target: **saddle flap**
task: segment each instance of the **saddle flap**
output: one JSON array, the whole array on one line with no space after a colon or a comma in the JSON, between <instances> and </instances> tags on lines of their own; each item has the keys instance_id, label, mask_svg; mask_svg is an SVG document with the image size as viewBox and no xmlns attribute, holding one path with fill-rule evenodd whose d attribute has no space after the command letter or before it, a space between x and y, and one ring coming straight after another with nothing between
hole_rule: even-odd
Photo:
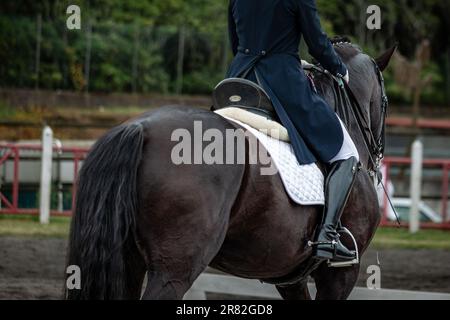
<instances>
[{"instance_id":1,"label":"saddle flap","mask_svg":"<svg viewBox=\"0 0 450 320\"><path fill-rule=\"evenodd\" d=\"M264 114L272 119L275 114L272 103L267 93L260 86L253 82L246 79L238 78L229 78L220 82L213 91L213 101L214 109L217 110L230 107L236 107L246 109L250 111L255 111L258 113Z\"/></svg>"}]
</instances>

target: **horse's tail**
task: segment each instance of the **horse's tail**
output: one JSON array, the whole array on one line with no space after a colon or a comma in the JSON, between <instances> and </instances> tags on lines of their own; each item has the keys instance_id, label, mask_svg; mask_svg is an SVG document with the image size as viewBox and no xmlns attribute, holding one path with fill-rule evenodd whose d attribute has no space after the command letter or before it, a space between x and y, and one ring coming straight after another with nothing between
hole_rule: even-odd
<instances>
[{"instance_id":1,"label":"horse's tail","mask_svg":"<svg viewBox=\"0 0 450 320\"><path fill-rule=\"evenodd\" d=\"M137 173L141 158L144 137L142 123L128 123L115 128L97 141L84 162L79 175L75 209L71 227L68 260L68 266L74 265L79 267L81 284L81 289L66 289L66 298L71 299L120 299L125 297L127 285L126 266L127 242L134 241L133 234L135 223L135 214L137 210ZM75 284L76 279L72 278L67 282L73 280Z\"/></svg>"}]
</instances>

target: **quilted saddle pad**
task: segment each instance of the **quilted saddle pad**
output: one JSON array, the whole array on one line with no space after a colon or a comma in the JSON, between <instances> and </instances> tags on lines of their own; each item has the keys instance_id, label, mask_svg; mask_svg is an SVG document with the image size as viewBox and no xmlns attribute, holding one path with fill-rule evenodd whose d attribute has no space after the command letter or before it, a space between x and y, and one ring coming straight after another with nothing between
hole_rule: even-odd
<instances>
[{"instance_id":1,"label":"quilted saddle pad","mask_svg":"<svg viewBox=\"0 0 450 320\"><path fill-rule=\"evenodd\" d=\"M235 123L249 131L253 134L269 153L275 165L283 183L285 189L290 198L296 203L302 205L324 205L325 201L324 190L324 175L316 164L302 165L298 163L290 143L273 138L258 130L238 120L222 115L226 119Z\"/></svg>"}]
</instances>

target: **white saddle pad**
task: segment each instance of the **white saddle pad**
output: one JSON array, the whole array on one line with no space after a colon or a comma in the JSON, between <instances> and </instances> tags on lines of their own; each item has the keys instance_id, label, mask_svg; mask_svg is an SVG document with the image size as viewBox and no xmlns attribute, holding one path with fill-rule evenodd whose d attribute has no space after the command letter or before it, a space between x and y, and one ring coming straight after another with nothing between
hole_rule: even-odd
<instances>
[{"instance_id":1,"label":"white saddle pad","mask_svg":"<svg viewBox=\"0 0 450 320\"><path fill-rule=\"evenodd\" d=\"M296 203L302 205L324 205L325 201L324 192L324 176L316 164L304 165L300 165L297 160L293 151L291 144L271 137L248 125L237 120L224 116L223 117L236 123L251 132L268 151L276 166L288 195Z\"/></svg>"}]
</instances>

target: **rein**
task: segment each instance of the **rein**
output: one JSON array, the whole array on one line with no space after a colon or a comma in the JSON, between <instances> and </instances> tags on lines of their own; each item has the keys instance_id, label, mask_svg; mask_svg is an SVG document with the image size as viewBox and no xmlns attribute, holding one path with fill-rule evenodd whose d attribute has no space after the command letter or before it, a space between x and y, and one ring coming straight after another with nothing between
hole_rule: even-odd
<instances>
[{"instance_id":1,"label":"rein","mask_svg":"<svg viewBox=\"0 0 450 320\"><path fill-rule=\"evenodd\" d=\"M376 62L372 59L379 82L381 90L381 130L380 135L376 138L368 122L358 101L348 84L341 79L330 74L327 70L323 69L316 65L308 65L305 70L309 69L315 71L325 74L331 77L333 82L333 92L336 103L337 113L341 116L348 127L349 121L348 116L346 112L350 111L358 126L360 132L364 139L364 145L368 152L371 168L366 169L369 175L376 178L381 185L391 207L396 217L397 223L400 225L399 217L382 180L382 176L380 170L380 163L384 156L385 144L385 129L388 103L388 99L385 88L384 77ZM350 109L344 107L350 105Z\"/></svg>"},{"instance_id":2,"label":"rein","mask_svg":"<svg viewBox=\"0 0 450 320\"><path fill-rule=\"evenodd\" d=\"M339 84L344 91L348 97L353 115L364 138L365 145L369 152L369 156L372 166L371 171L374 173L379 173L380 163L384 156L385 142L385 123L387 114L388 100L385 90L384 82L384 78L378 66L374 60L372 60L378 77L382 94L381 113L381 130L380 135L376 138L368 122L358 101L348 84L340 79Z\"/></svg>"},{"instance_id":3,"label":"rein","mask_svg":"<svg viewBox=\"0 0 450 320\"><path fill-rule=\"evenodd\" d=\"M313 70L331 77L333 84L332 90L336 104L337 112L344 122L348 126L350 122L349 116L354 118L357 124L359 130L364 140L364 145L368 152L371 168L368 168L368 172L372 176L379 174L380 163L384 155L385 139L385 121L387 113L388 100L386 95L383 76L375 61L373 60L374 65L379 81L382 92L382 101L381 122L382 128L380 134L377 138L370 127L369 121L367 120L359 103L351 89L343 80L332 75L326 70L316 65L310 65L305 67L305 70Z\"/></svg>"}]
</instances>

